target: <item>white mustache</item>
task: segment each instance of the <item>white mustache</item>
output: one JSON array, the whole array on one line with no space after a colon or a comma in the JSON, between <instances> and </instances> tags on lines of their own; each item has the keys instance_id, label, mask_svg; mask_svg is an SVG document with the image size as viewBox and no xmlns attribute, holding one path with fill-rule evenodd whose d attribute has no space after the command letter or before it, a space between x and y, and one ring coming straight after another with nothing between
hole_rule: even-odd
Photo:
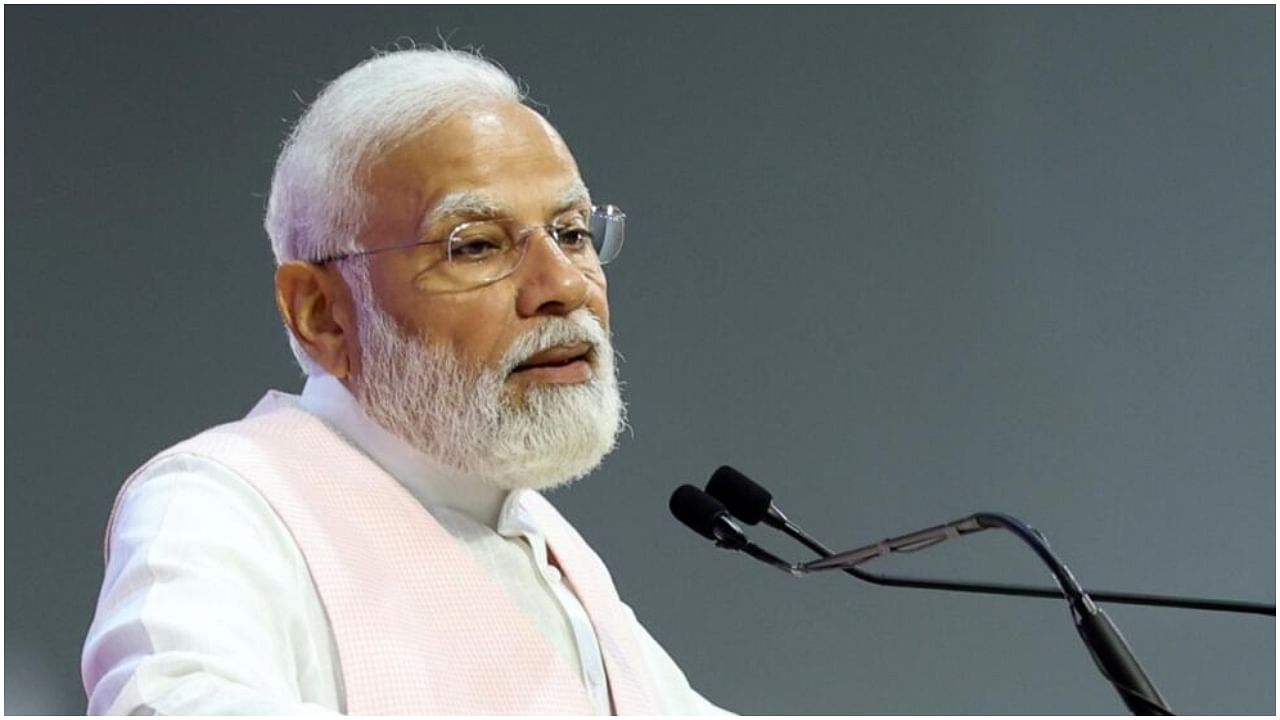
<instances>
[{"instance_id":1,"label":"white mustache","mask_svg":"<svg viewBox=\"0 0 1280 720\"><path fill-rule=\"evenodd\" d=\"M553 317L548 319L541 325L517 339L505 354L501 366L501 374L505 377L536 354L558 346L583 342L591 345L591 354L598 359L601 353L601 348L609 348L609 339L598 319L586 309L578 309L566 317Z\"/></svg>"}]
</instances>

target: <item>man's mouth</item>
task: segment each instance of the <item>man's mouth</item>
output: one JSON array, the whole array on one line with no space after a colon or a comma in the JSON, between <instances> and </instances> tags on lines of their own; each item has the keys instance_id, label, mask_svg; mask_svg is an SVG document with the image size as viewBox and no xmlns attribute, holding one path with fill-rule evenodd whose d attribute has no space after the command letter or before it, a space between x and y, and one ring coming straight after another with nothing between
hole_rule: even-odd
<instances>
[{"instance_id":1,"label":"man's mouth","mask_svg":"<svg viewBox=\"0 0 1280 720\"><path fill-rule=\"evenodd\" d=\"M552 347L532 355L513 370L512 377L524 378L528 381L558 384L565 384L586 382L592 377L591 356L594 346L586 341Z\"/></svg>"}]
</instances>

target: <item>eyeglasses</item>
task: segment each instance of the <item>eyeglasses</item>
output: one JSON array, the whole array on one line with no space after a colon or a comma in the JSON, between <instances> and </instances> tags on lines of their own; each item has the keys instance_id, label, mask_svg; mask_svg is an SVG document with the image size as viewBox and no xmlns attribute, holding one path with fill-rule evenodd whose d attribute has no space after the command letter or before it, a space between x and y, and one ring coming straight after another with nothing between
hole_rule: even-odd
<instances>
[{"instance_id":1,"label":"eyeglasses","mask_svg":"<svg viewBox=\"0 0 1280 720\"><path fill-rule=\"evenodd\" d=\"M586 275L594 276L602 274L602 266L616 258L622 247L625 235L625 213L612 204L565 212L550 224L518 227L509 218L465 222L455 227L445 239L417 241L385 248L329 256L313 262L322 264L388 252L440 245L436 259L429 261L416 277L421 289L432 292L455 292L472 289L496 282L514 273L526 254L530 237L537 231L546 231L560 253Z\"/></svg>"}]
</instances>

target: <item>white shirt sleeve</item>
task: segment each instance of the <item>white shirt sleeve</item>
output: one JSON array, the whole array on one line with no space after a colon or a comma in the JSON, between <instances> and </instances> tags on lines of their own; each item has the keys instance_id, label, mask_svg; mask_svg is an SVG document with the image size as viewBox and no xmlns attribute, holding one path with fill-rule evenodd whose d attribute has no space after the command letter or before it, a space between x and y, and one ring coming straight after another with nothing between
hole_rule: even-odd
<instances>
[{"instance_id":1,"label":"white shirt sleeve","mask_svg":"<svg viewBox=\"0 0 1280 720\"><path fill-rule=\"evenodd\" d=\"M341 687L331 633L300 552L266 501L229 469L211 460L181 455L155 464L134 481L121 500L109 542L109 559L96 613L83 650L82 671L91 714L314 714L340 711Z\"/></svg>"}]
</instances>

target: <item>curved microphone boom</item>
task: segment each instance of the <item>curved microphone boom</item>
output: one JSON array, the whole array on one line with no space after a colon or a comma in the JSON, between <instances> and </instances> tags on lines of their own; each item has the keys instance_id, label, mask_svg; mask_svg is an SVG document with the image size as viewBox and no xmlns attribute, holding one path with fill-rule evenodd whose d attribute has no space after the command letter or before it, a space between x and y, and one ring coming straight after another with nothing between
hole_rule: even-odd
<instances>
[{"instance_id":1,"label":"curved microphone boom","mask_svg":"<svg viewBox=\"0 0 1280 720\"><path fill-rule=\"evenodd\" d=\"M839 555L789 520L774 503L771 492L731 466L721 466L712 475L707 485L707 493L720 502L735 518L750 525L762 523L781 531L806 546L824 559L802 565L807 571L838 569L861 580L878 585L975 593L1063 599L1065 595L1060 588L1011 584L966 582L899 577L869 572L855 566L885 553L887 541ZM1085 590L1095 602L1167 607L1275 616L1275 605L1231 600L1116 592L1101 590ZM927 536L923 539L906 536L893 540L907 549L917 549L925 542L938 542L952 536L943 525L913 534ZM956 522L955 536L982 529L970 518Z\"/></svg>"}]
</instances>

